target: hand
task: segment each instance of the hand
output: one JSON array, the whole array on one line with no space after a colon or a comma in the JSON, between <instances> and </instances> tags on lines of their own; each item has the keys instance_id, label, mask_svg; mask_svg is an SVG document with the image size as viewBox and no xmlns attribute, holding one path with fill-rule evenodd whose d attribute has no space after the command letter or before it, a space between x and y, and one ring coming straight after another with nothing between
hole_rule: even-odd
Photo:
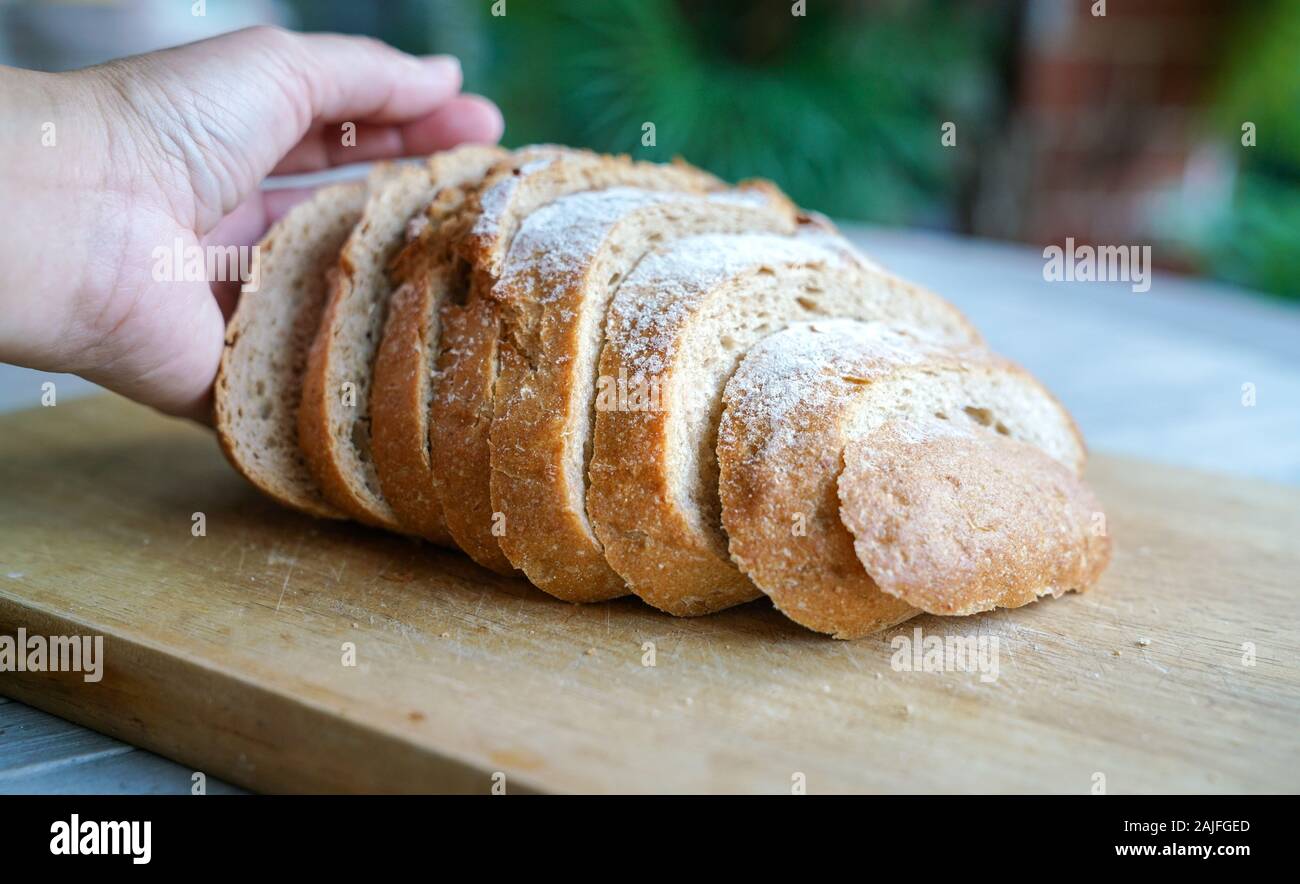
<instances>
[{"instance_id":1,"label":"hand","mask_svg":"<svg viewBox=\"0 0 1300 884\"><path fill-rule=\"evenodd\" d=\"M498 108L482 97L460 94L460 66L452 57L415 58L367 38L300 34L260 27L71 73L51 75L0 67L0 204L6 215L0 247L0 360L82 376L168 413L206 420L228 316L238 285L156 279L157 249L254 244L295 195L258 189L267 174L311 171L345 163L427 153L467 141L496 142L504 128ZM356 124L355 146L344 146L344 122Z\"/></svg>"}]
</instances>

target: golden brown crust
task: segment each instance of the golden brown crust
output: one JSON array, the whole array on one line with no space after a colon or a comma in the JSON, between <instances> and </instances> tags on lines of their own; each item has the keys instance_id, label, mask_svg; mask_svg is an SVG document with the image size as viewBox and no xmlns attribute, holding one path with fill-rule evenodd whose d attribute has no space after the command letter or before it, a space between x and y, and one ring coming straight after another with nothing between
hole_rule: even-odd
<instances>
[{"instance_id":1,"label":"golden brown crust","mask_svg":"<svg viewBox=\"0 0 1300 884\"><path fill-rule=\"evenodd\" d=\"M522 149L497 162L444 218L436 234L441 249L428 272L448 287L438 305L439 345L427 426L428 447L435 463L431 478L441 517L456 545L482 566L507 576L517 573L496 540L506 524L494 516L490 493L490 455L488 437L496 369L499 328L494 306L487 296L493 278L479 264L505 248L497 228L486 225L475 239L474 229L482 220L484 194L494 194L488 209L508 214L515 200L531 198L524 169L530 164L548 164L554 156L585 152L541 146Z\"/></svg>"},{"instance_id":2,"label":"golden brown crust","mask_svg":"<svg viewBox=\"0 0 1300 884\"><path fill-rule=\"evenodd\" d=\"M928 291L906 288L859 257L817 222L797 238L755 238L744 244L723 238L685 241L662 253L662 260L645 259L619 292L610 311L600 369L604 377L657 378L666 405L656 412L598 412L587 509L610 562L640 598L678 617L705 614L758 597L759 590L731 561L720 525L716 482L691 493L680 491L682 469L676 463L685 447L696 446L702 463L717 457L709 438L718 425L683 429L685 399L720 401L722 386L754 335L770 333L799 320L833 316L867 319L915 314L928 318L956 340L975 341L979 337L960 314ZM701 365L682 356L691 346L702 347L709 343L716 364L723 367L716 387L693 374ZM759 291L770 305L764 318L756 315Z\"/></svg>"},{"instance_id":3,"label":"golden brown crust","mask_svg":"<svg viewBox=\"0 0 1300 884\"><path fill-rule=\"evenodd\" d=\"M653 458L673 447L663 411L619 414L617 429L597 419L595 449L609 452L591 462L588 511L611 565L626 579L637 595L648 603L675 616L699 616L758 597L758 593L748 579L709 548L677 507L666 504L674 497L667 473ZM618 358L602 356L601 374L618 377Z\"/></svg>"},{"instance_id":4,"label":"golden brown crust","mask_svg":"<svg viewBox=\"0 0 1300 884\"><path fill-rule=\"evenodd\" d=\"M328 302L309 352L298 419L298 444L327 501L356 520L379 528L396 531L401 528L386 502L371 490L365 474L373 468L355 451L358 430L365 438L363 444L368 448L369 354L349 352L370 342L365 338L355 341L357 322L368 323L372 315L381 316L387 297L361 265L376 261L375 250L394 250L397 241L388 242L381 231L390 230L399 222L389 216L402 211L401 203L422 200L431 187L431 168L380 163L368 179L368 198L362 214L339 253L336 266L328 273ZM364 365L350 365L350 359L360 358ZM344 384L351 384L350 394L345 391Z\"/></svg>"},{"instance_id":5,"label":"golden brown crust","mask_svg":"<svg viewBox=\"0 0 1300 884\"><path fill-rule=\"evenodd\" d=\"M436 347L438 298L431 285L403 285L394 292L384 333L376 358L371 397L372 453L383 493L405 531L445 546L454 546L436 493L428 445L428 413L431 378L426 366L429 347Z\"/></svg>"},{"instance_id":6,"label":"golden brown crust","mask_svg":"<svg viewBox=\"0 0 1300 884\"><path fill-rule=\"evenodd\" d=\"M229 433L218 431L217 436L219 446L223 454L235 469L262 492L279 504L317 518L345 520L348 516L334 508L321 496L314 498L303 495L283 492L280 485L264 484L264 475L251 467L236 448L236 444Z\"/></svg>"},{"instance_id":7,"label":"golden brown crust","mask_svg":"<svg viewBox=\"0 0 1300 884\"><path fill-rule=\"evenodd\" d=\"M920 330L894 324L827 321L792 327L753 348L727 386L718 442L723 520L732 557L784 614L802 625L846 639L877 632L914 614L911 604L880 591L859 561L850 532L841 521L838 480L844 448L865 408L873 411L872 420L917 413L928 419L978 427L979 406L1020 403L1035 421L1003 430L1038 434L1072 465L1083 462L1072 421L1054 399L1020 368L980 347L955 347ZM1001 401L985 402L980 391L1001 390ZM957 401L946 403L937 393L942 387ZM991 409L985 420L998 420Z\"/></svg>"},{"instance_id":8,"label":"golden brown crust","mask_svg":"<svg viewBox=\"0 0 1300 884\"><path fill-rule=\"evenodd\" d=\"M474 222L460 244L461 256L489 280L499 277L511 243L519 227L531 212L562 195L617 186L639 187L664 191L699 192L725 189L724 181L679 160L670 165L635 162L625 155L606 155L578 149L541 145L519 149L508 167L503 167L478 191Z\"/></svg>"},{"instance_id":9,"label":"golden brown crust","mask_svg":"<svg viewBox=\"0 0 1300 884\"><path fill-rule=\"evenodd\" d=\"M372 456L372 417L370 413L373 369L393 288L387 267L403 243L411 221L434 200L439 190L479 176L501 156L497 149L469 145L433 155L422 165L379 163L371 173L365 210L339 254L335 273L331 277L329 302L311 350L304 378L303 402L299 412L299 443L327 499L359 521L389 530L403 529L394 511L385 498Z\"/></svg>"},{"instance_id":10,"label":"golden brown crust","mask_svg":"<svg viewBox=\"0 0 1300 884\"><path fill-rule=\"evenodd\" d=\"M501 574L515 574L515 569L499 546L498 537L511 527L492 507L489 435L492 417L492 391L495 384L499 328L495 305L488 299L480 297L463 306L445 301L442 312L443 349L439 362L439 381L430 424L431 449L440 453L444 459L435 473L435 484L443 505L447 526L459 546L479 564Z\"/></svg>"},{"instance_id":11,"label":"golden brown crust","mask_svg":"<svg viewBox=\"0 0 1300 884\"><path fill-rule=\"evenodd\" d=\"M430 162L440 186L431 203L407 225L407 241L391 262L389 273L394 292L374 363L370 397L371 451L380 488L403 530L442 545L454 545L437 491L435 472L444 460L430 450L429 414L437 379L434 375L441 339L440 315L444 298L463 293L464 281L456 276L455 246L465 231L461 217L468 199L486 175L509 155L496 147L459 148L440 169Z\"/></svg>"},{"instance_id":12,"label":"golden brown crust","mask_svg":"<svg viewBox=\"0 0 1300 884\"><path fill-rule=\"evenodd\" d=\"M863 438L851 440L844 449L845 468L837 483L844 523L854 533L856 554L883 591L932 614L961 615L1030 603L1043 596L1090 589L1110 560L1110 544L1097 501L1072 470L1035 447L986 430L962 431L948 423L888 422Z\"/></svg>"},{"instance_id":13,"label":"golden brown crust","mask_svg":"<svg viewBox=\"0 0 1300 884\"><path fill-rule=\"evenodd\" d=\"M798 326L768 338L752 349L727 386L717 442L722 519L732 559L784 614L804 626L842 638L856 638L895 625L919 613L911 606L878 590L857 559L849 531L842 525L835 478L839 474L849 405L860 391L894 372L939 358L956 363L942 347L910 329L878 323L827 322Z\"/></svg>"},{"instance_id":14,"label":"golden brown crust","mask_svg":"<svg viewBox=\"0 0 1300 884\"><path fill-rule=\"evenodd\" d=\"M793 205L771 186L753 185L719 196L665 194L623 189L565 198L538 212L522 227L493 297L502 303L503 331L491 432L492 504L506 519L507 530L499 539L503 551L540 588L567 601L590 602L627 594L624 580L610 567L585 515L585 447L589 447L592 407L619 407L617 391L588 359L598 359L605 309L616 284L650 248L679 237L708 232L793 232L796 214ZM534 218L540 231L530 231ZM564 224L551 216L563 214Z\"/></svg>"},{"instance_id":15,"label":"golden brown crust","mask_svg":"<svg viewBox=\"0 0 1300 884\"><path fill-rule=\"evenodd\" d=\"M345 309L350 282L351 264L344 255L339 266L328 271L328 300L318 333L312 344L303 376L303 395L298 414L298 441L303 454L325 498L336 508L357 521L386 530L401 530L397 521L362 498L353 486L353 481L345 471L344 462L338 450L339 440L331 428L331 406L342 401L343 389L333 389L327 378L332 374L331 329L338 325L340 310Z\"/></svg>"},{"instance_id":16,"label":"golden brown crust","mask_svg":"<svg viewBox=\"0 0 1300 884\"><path fill-rule=\"evenodd\" d=\"M480 564L503 573L515 573L500 545L500 536L512 532L507 516L493 507L490 433L498 368L498 349L501 327L498 304L491 296L515 233L529 213L565 195L617 186L638 187L653 190L711 189L724 186L716 178L687 166L663 166L568 149L541 147L522 150L490 172L459 222L467 228L456 249L469 268L470 285L463 301L448 299L442 311L443 349L439 364L440 379L430 421L431 446L446 453L448 467L436 477L447 525L458 545Z\"/></svg>"}]
</instances>

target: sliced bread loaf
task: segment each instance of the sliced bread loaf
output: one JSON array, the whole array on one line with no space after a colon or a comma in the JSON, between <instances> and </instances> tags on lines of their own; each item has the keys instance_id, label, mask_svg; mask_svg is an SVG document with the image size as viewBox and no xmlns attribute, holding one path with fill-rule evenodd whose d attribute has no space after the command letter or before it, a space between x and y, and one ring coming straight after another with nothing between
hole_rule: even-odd
<instances>
[{"instance_id":1,"label":"sliced bread loaf","mask_svg":"<svg viewBox=\"0 0 1300 884\"><path fill-rule=\"evenodd\" d=\"M881 592L856 557L852 537L842 523L837 484L846 440L871 432L882 421L925 419L987 430L986 435L1009 434L1050 453L1073 470L1081 466L1084 451L1072 422L1052 397L1027 374L978 346L955 346L918 329L900 325L833 320L795 325L754 345L726 386L717 444L722 519L733 561L789 617L808 627L844 638L864 636L915 614L912 604ZM961 543L972 530L964 518L946 528ZM852 485L868 497L876 486Z\"/></svg>"},{"instance_id":2,"label":"sliced bread loaf","mask_svg":"<svg viewBox=\"0 0 1300 884\"><path fill-rule=\"evenodd\" d=\"M409 220L431 202L440 188L462 184L466 178L479 177L500 154L495 148L468 146L431 156L426 163L414 165L380 164L372 175L365 210L339 253L328 304L308 357L297 429L300 446L327 500L363 523L400 531L399 520L385 499L372 458L370 400L372 370L393 288L389 282L388 265L402 244Z\"/></svg>"},{"instance_id":3,"label":"sliced bread loaf","mask_svg":"<svg viewBox=\"0 0 1300 884\"><path fill-rule=\"evenodd\" d=\"M625 582L608 564L586 515L586 477L595 409L654 407L617 378L597 377L606 310L617 285L648 250L678 238L705 233L759 231L792 233L796 224L796 208L772 187L752 183L737 190L703 194L647 191L622 187L564 196L530 214L519 228L491 297L499 304L502 332L490 435L491 503L504 522L499 542L508 559L543 590L565 600L588 602L626 594Z\"/></svg>"},{"instance_id":4,"label":"sliced bread loaf","mask_svg":"<svg viewBox=\"0 0 1300 884\"><path fill-rule=\"evenodd\" d=\"M459 248L470 287L461 297L447 298L442 307L442 344L439 362L439 380L430 418L431 448L444 454L446 467L434 473L449 530L459 546L480 564L502 573L514 573L514 567L499 545L499 538L510 529L503 515L494 510L491 499L490 433L501 330L497 302L489 295L498 279L516 231L532 212L568 194L618 186L684 193L714 191L723 185L710 175L684 166L662 166L570 150L538 148L523 152L489 175L465 217L468 231Z\"/></svg>"},{"instance_id":5,"label":"sliced bread loaf","mask_svg":"<svg viewBox=\"0 0 1300 884\"><path fill-rule=\"evenodd\" d=\"M259 289L248 289L230 325L216 390L216 420L223 450L237 468L272 497L314 515L358 520L462 546L477 562L506 574L517 568L560 599L591 602L631 591L673 615L701 615L767 593L793 620L844 638L866 634L921 612L962 615L1090 587L1110 558L1103 516L1079 477L1085 455L1077 431L1057 402L1023 371L991 354L955 308L897 279L854 251L823 217L799 214L775 189L761 184L732 189L687 165L658 166L559 147L539 146L512 153L471 147L432 158L428 167L381 165L368 184L326 189L287 216L263 241Z\"/></svg>"},{"instance_id":6,"label":"sliced bread loaf","mask_svg":"<svg viewBox=\"0 0 1300 884\"><path fill-rule=\"evenodd\" d=\"M957 311L937 296L899 281L857 257L851 248L820 222L806 225L797 238L764 234L696 236L676 242L644 258L618 290L610 307L599 371L603 377L628 377L633 384L658 385L662 407L643 411L597 411L587 511L610 564L640 597L676 616L704 614L757 597L760 591L732 564L722 530L715 445L724 385L752 344L792 323L821 317L886 318L912 322L952 341L975 342L979 336Z\"/></svg>"},{"instance_id":7,"label":"sliced bread loaf","mask_svg":"<svg viewBox=\"0 0 1300 884\"><path fill-rule=\"evenodd\" d=\"M349 183L321 189L275 224L258 246L259 283L255 291L246 286L229 324L215 388L215 423L221 447L235 468L276 501L315 516L341 518L345 515L324 498L298 446L297 421L308 352L319 325L339 252L361 214L366 194L363 184Z\"/></svg>"}]
</instances>

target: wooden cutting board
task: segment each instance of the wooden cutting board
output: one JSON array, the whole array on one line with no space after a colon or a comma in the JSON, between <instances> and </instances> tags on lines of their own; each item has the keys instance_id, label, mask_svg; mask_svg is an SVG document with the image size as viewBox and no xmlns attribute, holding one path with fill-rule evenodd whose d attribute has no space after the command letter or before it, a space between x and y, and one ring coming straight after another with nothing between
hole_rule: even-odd
<instances>
[{"instance_id":1,"label":"wooden cutting board","mask_svg":"<svg viewBox=\"0 0 1300 884\"><path fill-rule=\"evenodd\" d=\"M1115 563L1097 591L958 621L924 617L872 639L841 643L801 630L761 601L703 619L673 620L629 599L581 608L555 601L523 583L495 577L455 554L353 526L313 521L267 503L227 466L210 434L108 396L19 413L0 420L0 633L104 635L104 679L87 684L80 673L0 673L0 692L255 790L489 791L503 777L507 791L660 792L790 792L801 781L810 793L866 791L1088 793L1102 780L1110 793L1300 790L1297 590L1300 574L1300 496L1296 489L1097 456L1091 471L1118 546ZM999 640L995 682L972 672L900 671L891 639L918 628L937 636L982 636ZM195 512L205 516L206 536L193 535ZM355 646L356 666L344 666L345 643Z\"/></svg>"}]
</instances>

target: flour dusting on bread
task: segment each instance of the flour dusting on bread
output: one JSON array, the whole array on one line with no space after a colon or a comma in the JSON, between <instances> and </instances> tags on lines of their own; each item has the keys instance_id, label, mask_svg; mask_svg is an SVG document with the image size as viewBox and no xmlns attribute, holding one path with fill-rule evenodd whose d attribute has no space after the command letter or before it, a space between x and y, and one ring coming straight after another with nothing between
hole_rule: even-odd
<instances>
[{"instance_id":1,"label":"flour dusting on bread","mask_svg":"<svg viewBox=\"0 0 1300 884\"><path fill-rule=\"evenodd\" d=\"M756 180L733 187L681 161L661 166L553 144L511 151L471 147L436 155L423 167L379 167L368 186L330 187L292 212L264 240L263 291L246 294L231 323L216 391L218 437L232 463L270 496L313 515L352 518L461 548L485 568L524 575L560 600L590 603L632 591L655 607L681 617L706 614L764 595L795 622L843 639L872 634L924 611L949 617L1020 604L1093 586L1111 558L1100 507L1081 479L1087 452L1069 412L1026 371L994 354L962 314L935 294L898 278L861 253L824 216L799 210L772 184ZM361 396L359 405L335 397L348 386Z\"/></svg>"}]
</instances>

